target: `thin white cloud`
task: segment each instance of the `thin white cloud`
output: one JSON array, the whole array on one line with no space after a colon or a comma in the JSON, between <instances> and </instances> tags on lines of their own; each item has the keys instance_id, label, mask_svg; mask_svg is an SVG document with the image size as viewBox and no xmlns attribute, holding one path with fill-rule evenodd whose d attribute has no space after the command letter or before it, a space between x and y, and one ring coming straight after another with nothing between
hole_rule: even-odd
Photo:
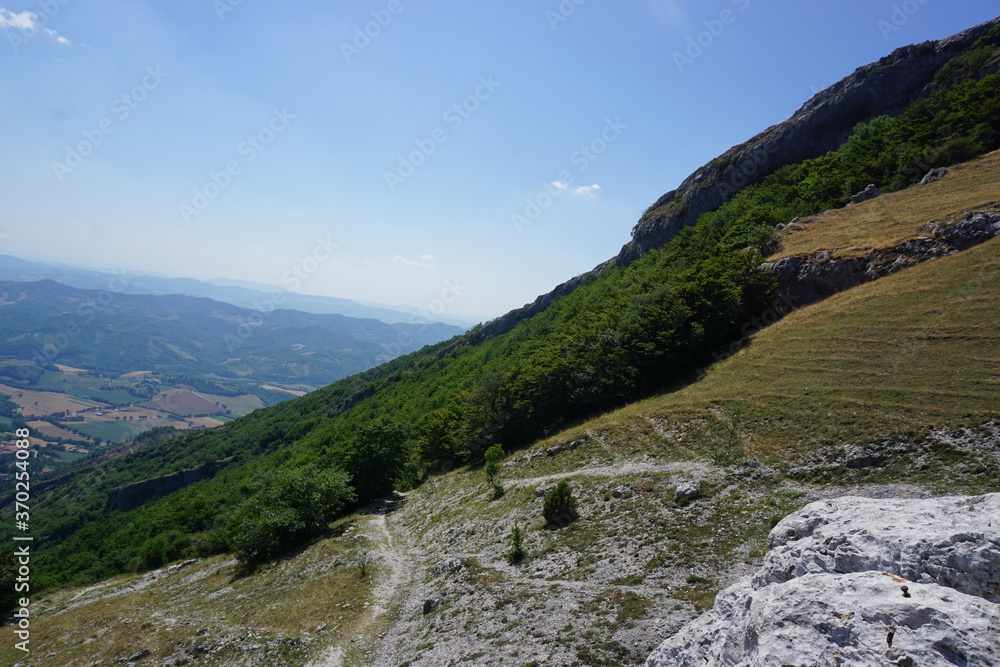
<instances>
[{"instance_id":1,"label":"thin white cloud","mask_svg":"<svg viewBox=\"0 0 1000 667\"><path fill-rule=\"evenodd\" d=\"M57 43L64 44L71 44L70 40L58 34L56 31L46 28L45 32L55 39Z\"/></svg>"},{"instance_id":2,"label":"thin white cloud","mask_svg":"<svg viewBox=\"0 0 1000 667\"><path fill-rule=\"evenodd\" d=\"M431 269L436 268L433 264L420 262L415 262L408 259L399 255L393 257L393 262L399 264L406 266L410 266L422 268L426 268Z\"/></svg>"},{"instance_id":3,"label":"thin white cloud","mask_svg":"<svg viewBox=\"0 0 1000 667\"><path fill-rule=\"evenodd\" d=\"M594 184L587 186L582 186L573 188L568 184L558 180L552 182L551 185L561 192L571 191L576 194L592 197L596 197L595 192L601 190L601 188L598 184Z\"/></svg>"},{"instance_id":4,"label":"thin white cloud","mask_svg":"<svg viewBox=\"0 0 1000 667\"><path fill-rule=\"evenodd\" d=\"M264 248L259 245L253 244L251 244L247 246L248 249L253 250L257 252L267 252Z\"/></svg>"},{"instance_id":5,"label":"thin white cloud","mask_svg":"<svg viewBox=\"0 0 1000 667\"><path fill-rule=\"evenodd\" d=\"M420 256L420 259L426 262L435 262L437 261L432 254L425 254Z\"/></svg>"},{"instance_id":6,"label":"thin white cloud","mask_svg":"<svg viewBox=\"0 0 1000 667\"><path fill-rule=\"evenodd\" d=\"M29 11L25 11L18 13L14 13L4 7L0 7L0 28L15 28L23 31L37 28L37 22L38 16L34 13Z\"/></svg>"},{"instance_id":7,"label":"thin white cloud","mask_svg":"<svg viewBox=\"0 0 1000 667\"><path fill-rule=\"evenodd\" d=\"M0 28L11 28L19 30L23 32L34 31L38 31L39 27L38 20L38 15L30 11L23 11L19 13L15 13L4 7L0 7ZM60 35L54 30L46 28L42 30L60 44L71 44L70 40Z\"/></svg>"}]
</instances>

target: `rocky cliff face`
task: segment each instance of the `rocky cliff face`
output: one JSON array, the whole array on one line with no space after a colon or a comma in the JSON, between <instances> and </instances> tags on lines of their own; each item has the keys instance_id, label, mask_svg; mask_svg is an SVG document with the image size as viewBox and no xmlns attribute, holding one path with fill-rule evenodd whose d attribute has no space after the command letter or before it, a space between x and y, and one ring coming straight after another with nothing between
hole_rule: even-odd
<instances>
[{"instance_id":1,"label":"rocky cliff face","mask_svg":"<svg viewBox=\"0 0 1000 667\"><path fill-rule=\"evenodd\" d=\"M966 212L962 219L943 223L930 223L923 228L926 234L893 247L871 251L866 257L839 258L824 250L808 257L792 256L769 263L778 281L779 299L794 308L814 303L840 292L927 260L946 256L977 245L1000 234L1000 213L993 211Z\"/></svg>"},{"instance_id":2,"label":"rocky cliff face","mask_svg":"<svg viewBox=\"0 0 1000 667\"><path fill-rule=\"evenodd\" d=\"M783 519L770 533L770 551L760 571L718 594L715 607L662 644L647 660L646 667L837 664L857 667L880 664L935 666L1000 665L1000 508L1000 494L971 497L949 497L917 500L845 498L815 502Z\"/></svg>"},{"instance_id":3,"label":"rocky cliff face","mask_svg":"<svg viewBox=\"0 0 1000 667\"><path fill-rule=\"evenodd\" d=\"M615 260L618 264L627 264L672 239L683 227L694 223L701 214L713 210L730 199L739 189L759 181L782 166L817 157L837 148L846 140L855 125L880 115L894 115L902 112L914 101L928 94L934 74L939 67L987 33L1000 19L996 19L945 39L901 48L876 62L860 68L843 80L814 96L790 119L768 129L742 144L732 148L691 175L677 189L663 195L639 222L631 242L625 245Z\"/></svg>"},{"instance_id":4,"label":"rocky cliff face","mask_svg":"<svg viewBox=\"0 0 1000 667\"><path fill-rule=\"evenodd\" d=\"M136 508L154 499L174 492L202 480L213 476L233 459L223 459L203 466L199 468L190 468L166 475L129 484L113 490L109 495L106 502L111 509L126 511Z\"/></svg>"},{"instance_id":5,"label":"rocky cliff face","mask_svg":"<svg viewBox=\"0 0 1000 667\"><path fill-rule=\"evenodd\" d=\"M843 80L814 96L791 118L766 130L744 143L734 147L694 172L676 189L661 196L638 222L632 238L615 257L586 274L574 278L528 304L486 324L476 333L476 337L503 334L518 323L542 311L556 298L572 292L591 275L598 275L611 263L624 266L672 240L682 228L695 223L700 215L718 208L743 187L758 182L782 166L817 157L840 146L856 124L881 115L894 115L902 112L913 102L929 94L936 69L969 46L1000 22L998 18L945 39L901 48L876 62L860 68Z\"/></svg>"}]
</instances>

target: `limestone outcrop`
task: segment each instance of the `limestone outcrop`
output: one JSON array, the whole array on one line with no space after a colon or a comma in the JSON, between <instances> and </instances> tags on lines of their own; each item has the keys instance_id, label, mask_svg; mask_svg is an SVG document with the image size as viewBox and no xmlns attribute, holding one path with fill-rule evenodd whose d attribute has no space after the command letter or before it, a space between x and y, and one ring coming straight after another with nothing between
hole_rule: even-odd
<instances>
[{"instance_id":1,"label":"limestone outcrop","mask_svg":"<svg viewBox=\"0 0 1000 667\"><path fill-rule=\"evenodd\" d=\"M206 464L198 468L191 468L125 485L111 491L106 501L107 506L114 510L127 511L140 506L153 499L167 495L202 480L214 476L219 470L232 461L231 457Z\"/></svg>"},{"instance_id":2,"label":"limestone outcrop","mask_svg":"<svg viewBox=\"0 0 1000 667\"><path fill-rule=\"evenodd\" d=\"M914 101L927 95L932 89L933 75L939 67L987 33L1000 19L996 19L944 39L903 47L876 62L859 68L849 76L816 95L789 119L770 128L705 165L690 176L675 190L664 194L639 221L632 240L624 246L615 261L623 266L671 240L682 228L695 222L701 214L713 210L730 199L738 190L761 180L782 166L817 157L840 146L856 124L880 115L897 115Z\"/></svg>"},{"instance_id":3,"label":"limestone outcrop","mask_svg":"<svg viewBox=\"0 0 1000 667\"><path fill-rule=\"evenodd\" d=\"M894 247L870 251L867 256L842 258L835 256L829 251L823 250L809 256L789 256L767 264L771 267L777 280L780 299L790 306L799 307L814 303L840 292L927 260L947 256L982 243L1000 234L1000 213L993 211L965 212L963 219L942 223L930 223L923 228L926 235L906 241Z\"/></svg>"},{"instance_id":4,"label":"limestone outcrop","mask_svg":"<svg viewBox=\"0 0 1000 667\"><path fill-rule=\"evenodd\" d=\"M830 664L846 666L891 665L949 666L1000 664L1000 493L981 496L920 499L871 499L848 497L815 502L781 520L769 535L771 549L759 573L744 578L718 595L714 608L665 641L647 660L646 667L721 665L737 667Z\"/></svg>"}]
</instances>

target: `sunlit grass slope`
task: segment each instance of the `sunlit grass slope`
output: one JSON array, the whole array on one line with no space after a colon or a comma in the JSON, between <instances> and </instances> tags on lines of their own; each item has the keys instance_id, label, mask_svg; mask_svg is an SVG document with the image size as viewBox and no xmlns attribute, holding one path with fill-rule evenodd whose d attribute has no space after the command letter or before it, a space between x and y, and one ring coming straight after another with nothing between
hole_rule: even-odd
<instances>
[{"instance_id":1,"label":"sunlit grass slope","mask_svg":"<svg viewBox=\"0 0 1000 667\"><path fill-rule=\"evenodd\" d=\"M725 439L724 421L736 411L742 412L738 427L744 452L771 461L826 445L870 443L885 438L916 436L934 427L982 424L1000 416L1000 240L995 239L968 251L928 262L843 293L793 313L754 336L746 349L716 364L683 389L642 401L590 421L552 440L562 441L588 433L604 433L634 449L663 450L662 429L674 428L681 437L664 452L672 457L712 454ZM981 208L1000 193L1000 154L995 153L963 166L942 183L916 187L884 198L901 213L878 216L875 206L842 210L832 222L826 215L813 223L816 232L796 232L783 252L816 250L822 247L884 247L915 234L922 221L947 220L970 208ZM906 216L911 221L907 231L891 232L888 221ZM871 226L880 224L882 230L875 235Z\"/></svg>"},{"instance_id":2,"label":"sunlit grass slope","mask_svg":"<svg viewBox=\"0 0 1000 667\"><path fill-rule=\"evenodd\" d=\"M771 260L793 255L810 254L822 249L829 250L835 256L852 256L865 255L872 250L890 247L926 233L921 228L929 221L943 222L961 216L964 211L988 209L1000 203L1000 151L995 151L978 159L950 168L945 178L923 186L916 186L899 192L889 193L866 202L827 212L805 223L805 230L786 230L781 233L779 249L771 256Z\"/></svg>"}]
</instances>

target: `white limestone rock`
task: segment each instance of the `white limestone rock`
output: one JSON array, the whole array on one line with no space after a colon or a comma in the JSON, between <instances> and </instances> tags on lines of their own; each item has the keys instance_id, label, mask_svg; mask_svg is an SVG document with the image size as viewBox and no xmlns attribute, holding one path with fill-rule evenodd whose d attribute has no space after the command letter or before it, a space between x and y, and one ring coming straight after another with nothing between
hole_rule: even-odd
<instances>
[{"instance_id":1,"label":"white limestone rock","mask_svg":"<svg viewBox=\"0 0 1000 667\"><path fill-rule=\"evenodd\" d=\"M770 534L771 549L761 570L719 594L714 607L662 644L646 661L647 667L723 665L731 667L753 667L834 664L843 666L892 665L948 666L1000 664L1000 493L983 496L901 500L846 498L814 502L780 522Z\"/></svg>"},{"instance_id":2,"label":"white limestone rock","mask_svg":"<svg viewBox=\"0 0 1000 667\"><path fill-rule=\"evenodd\" d=\"M770 549L762 568L752 581L755 589L810 573L844 573L874 570L891 572L911 581L934 583L1000 603L1000 493L974 497L948 497L924 499L866 499L847 497L812 503L779 522L769 536Z\"/></svg>"}]
</instances>

